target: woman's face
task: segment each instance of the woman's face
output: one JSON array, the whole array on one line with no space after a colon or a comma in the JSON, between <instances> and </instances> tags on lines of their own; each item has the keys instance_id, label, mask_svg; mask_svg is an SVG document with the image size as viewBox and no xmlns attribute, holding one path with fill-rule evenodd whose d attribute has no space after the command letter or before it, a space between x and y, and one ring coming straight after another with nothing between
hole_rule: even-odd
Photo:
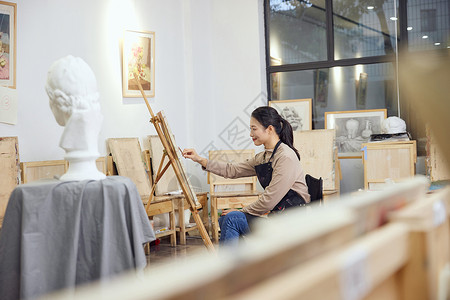
<instances>
[{"instance_id":1,"label":"woman's face","mask_svg":"<svg viewBox=\"0 0 450 300\"><path fill-rule=\"evenodd\" d=\"M258 146L262 145L266 142L267 142L269 138L269 134L268 132L269 130L259 123L256 119L252 117L250 120L250 136L252 139L255 145Z\"/></svg>"}]
</instances>

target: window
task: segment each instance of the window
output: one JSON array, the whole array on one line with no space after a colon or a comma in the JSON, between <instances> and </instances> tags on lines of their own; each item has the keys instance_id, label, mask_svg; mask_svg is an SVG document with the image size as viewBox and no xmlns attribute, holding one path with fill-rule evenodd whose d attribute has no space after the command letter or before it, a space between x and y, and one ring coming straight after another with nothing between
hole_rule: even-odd
<instances>
[{"instance_id":1,"label":"window","mask_svg":"<svg viewBox=\"0 0 450 300\"><path fill-rule=\"evenodd\" d=\"M424 56L431 50L450 48L450 4L448 0L306 0L265 0L267 76L269 100L282 100L306 98L313 98L313 129L324 128L324 112L334 111L387 108L389 116L399 116L407 122L407 128L415 139L419 140L424 138L418 119L408 104L407 99L401 99L401 89L398 85L396 74L398 57L402 55L400 49L411 51L424 51Z\"/></svg>"},{"instance_id":2,"label":"window","mask_svg":"<svg viewBox=\"0 0 450 300\"><path fill-rule=\"evenodd\" d=\"M388 108L388 115L398 115L398 109L395 54L397 50L397 16L395 0L354 1L344 0L325 1L321 0L266 0L266 6L268 69L268 84L270 100L283 100L305 98L313 98L313 129L324 128L324 113L330 111Z\"/></svg>"}]
</instances>

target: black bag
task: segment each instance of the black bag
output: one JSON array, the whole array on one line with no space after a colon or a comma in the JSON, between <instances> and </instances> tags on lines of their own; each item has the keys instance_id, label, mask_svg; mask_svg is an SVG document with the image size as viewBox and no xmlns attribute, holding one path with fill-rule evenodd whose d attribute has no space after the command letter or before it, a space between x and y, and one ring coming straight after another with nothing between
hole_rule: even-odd
<instances>
[{"instance_id":1,"label":"black bag","mask_svg":"<svg viewBox=\"0 0 450 300\"><path fill-rule=\"evenodd\" d=\"M320 201L323 197L323 181L321 177L319 179L315 178L308 174L305 176L305 180L308 188L308 192L310 195L311 203L314 201Z\"/></svg>"}]
</instances>

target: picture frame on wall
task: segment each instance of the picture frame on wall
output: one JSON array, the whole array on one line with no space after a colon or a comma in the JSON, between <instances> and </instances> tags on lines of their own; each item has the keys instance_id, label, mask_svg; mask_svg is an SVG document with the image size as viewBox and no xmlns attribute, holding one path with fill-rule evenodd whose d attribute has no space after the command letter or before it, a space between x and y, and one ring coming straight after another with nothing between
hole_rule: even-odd
<instances>
[{"instance_id":1,"label":"picture frame on wall","mask_svg":"<svg viewBox=\"0 0 450 300\"><path fill-rule=\"evenodd\" d=\"M17 39L16 35L17 31L17 7L16 3L12 3L0 1L0 85L5 87L16 88L16 52Z\"/></svg>"},{"instance_id":2,"label":"picture frame on wall","mask_svg":"<svg viewBox=\"0 0 450 300\"><path fill-rule=\"evenodd\" d=\"M328 97L328 88L329 74L329 70L327 69L317 69L319 70L314 70L314 93L315 105L320 105L320 107L327 107Z\"/></svg>"},{"instance_id":3,"label":"picture frame on wall","mask_svg":"<svg viewBox=\"0 0 450 300\"><path fill-rule=\"evenodd\" d=\"M336 129L336 146L338 150L338 158L362 158L361 145L364 143L368 142L371 134L380 134L383 120L387 118L387 109L373 109L369 110L339 111L329 112L325 112L325 129Z\"/></svg>"},{"instance_id":4,"label":"picture frame on wall","mask_svg":"<svg viewBox=\"0 0 450 300\"><path fill-rule=\"evenodd\" d=\"M280 98L281 80L281 75L280 71L275 73L271 73L270 75L271 83L271 98L269 98L273 100L277 100ZM270 65L273 66L277 66L282 64L281 58L276 58L271 56L270 59Z\"/></svg>"},{"instance_id":5,"label":"picture frame on wall","mask_svg":"<svg viewBox=\"0 0 450 300\"><path fill-rule=\"evenodd\" d=\"M133 75L138 73L140 82L146 96L151 97L155 97L155 32L147 31L141 31L125 30L122 45L122 75L123 97L143 97L138 87L138 85Z\"/></svg>"},{"instance_id":6,"label":"picture frame on wall","mask_svg":"<svg viewBox=\"0 0 450 300\"><path fill-rule=\"evenodd\" d=\"M306 99L280 100L273 101L269 101L269 105L277 110L280 115L288 121L291 125L294 131L312 130L312 101L311 97Z\"/></svg>"}]
</instances>

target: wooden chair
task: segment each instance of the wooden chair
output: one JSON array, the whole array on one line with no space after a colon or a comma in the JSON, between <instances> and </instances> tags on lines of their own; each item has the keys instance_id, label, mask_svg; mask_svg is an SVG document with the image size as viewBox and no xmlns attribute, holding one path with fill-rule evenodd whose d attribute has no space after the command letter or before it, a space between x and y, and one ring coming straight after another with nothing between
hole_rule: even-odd
<instances>
[{"instance_id":1,"label":"wooden chair","mask_svg":"<svg viewBox=\"0 0 450 300\"><path fill-rule=\"evenodd\" d=\"M212 232L212 237L217 243L219 239L218 233L219 229L218 218L218 209L237 208L242 208L257 200L260 194L256 189L256 176L233 179L227 179L217 175L210 173L208 175L208 181L210 185L211 214ZM227 162L241 162L254 157L255 153L253 149L249 149L247 150L217 150L209 151L209 159Z\"/></svg>"}]
</instances>

